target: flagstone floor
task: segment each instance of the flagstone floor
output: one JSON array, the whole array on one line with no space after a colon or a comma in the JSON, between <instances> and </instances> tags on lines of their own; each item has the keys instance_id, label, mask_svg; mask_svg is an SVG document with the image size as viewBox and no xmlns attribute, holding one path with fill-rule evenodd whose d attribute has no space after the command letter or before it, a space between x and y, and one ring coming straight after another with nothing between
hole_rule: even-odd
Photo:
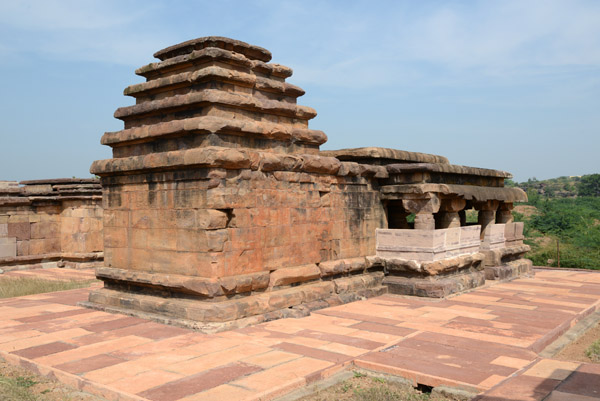
<instances>
[{"instance_id":1,"label":"flagstone floor","mask_svg":"<svg viewBox=\"0 0 600 401\"><path fill-rule=\"evenodd\" d=\"M126 316L86 309L75 305L87 298L88 289L83 289L0 300L0 355L10 362L56 378L75 387L115 400L191 401L196 400L270 400L354 366L397 375L427 386L445 385L482 392L478 399L488 401L509 399L520 400L581 400L600 399L600 371L597 365L556 361L539 357L538 353L564 333L577 322L597 310L600 304L600 271L536 270L536 277L495 284L443 300L435 300L387 295L317 311L305 318L277 320L251 327L209 335Z\"/></svg>"}]
</instances>

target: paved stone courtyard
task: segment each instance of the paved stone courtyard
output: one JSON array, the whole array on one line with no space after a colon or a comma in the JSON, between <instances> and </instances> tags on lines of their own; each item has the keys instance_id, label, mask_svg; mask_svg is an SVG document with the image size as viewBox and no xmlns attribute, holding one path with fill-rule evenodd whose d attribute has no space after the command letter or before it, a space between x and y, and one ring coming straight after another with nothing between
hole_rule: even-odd
<instances>
[{"instance_id":1,"label":"paved stone courtyard","mask_svg":"<svg viewBox=\"0 0 600 401\"><path fill-rule=\"evenodd\" d=\"M89 289L83 289L0 300L0 355L11 362L112 400L267 400L275 398L354 366L400 376L428 386L445 385L483 392L479 400L558 400L581 400L600 399L600 365L558 361L540 357L539 352L563 334L577 322L597 310L600 303L600 273L560 270L538 270L535 277L490 285L444 300L438 300L386 295L316 311L306 318L282 319L250 327L210 335L130 317L82 308L75 304L86 299Z\"/></svg>"}]
</instances>

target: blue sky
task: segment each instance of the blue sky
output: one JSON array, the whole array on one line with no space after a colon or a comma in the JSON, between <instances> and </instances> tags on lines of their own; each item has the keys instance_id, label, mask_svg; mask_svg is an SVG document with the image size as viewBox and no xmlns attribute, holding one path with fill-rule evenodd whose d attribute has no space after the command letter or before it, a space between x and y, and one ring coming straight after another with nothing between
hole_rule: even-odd
<instances>
[{"instance_id":1,"label":"blue sky","mask_svg":"<svg viewBox=\"0 0 600 401\"><path fill-rule=\"evenodd\" d=\"M18 180L66 177L88 177L92 160L110 158L110 149L99 142L103 132L122 129L122 123L111 116L116 108L134 103L121 94L125 86L143 81L133 70L152 61L156 50L193 38L212 35L227 36L270 49L275 62L295 69L288 81L307 90L298 103L315 108L319 114L309 125L325 132L329 138L323 149L377 146L445 155L456 164L512 171L516 180L600 173L600 2L575 0L421 1L154 1L57 1L5 1L0 2L0 179Z\"/></svg>"}]
</instances>

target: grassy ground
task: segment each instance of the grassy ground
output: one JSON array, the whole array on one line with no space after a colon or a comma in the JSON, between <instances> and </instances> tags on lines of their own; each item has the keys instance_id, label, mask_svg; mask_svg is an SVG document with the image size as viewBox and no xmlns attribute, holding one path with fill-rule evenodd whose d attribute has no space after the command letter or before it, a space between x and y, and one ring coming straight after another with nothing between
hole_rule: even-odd
<instances>
[{"instance_id":1,"label":"grassy ground","mask_svg":"<svg viewBox=\"0 0 600 401\"><path fill-rule=\"evenodd\" d=\"M362 372L355 371L353 377L325 389L318 390L308 396L301 398L299 401L395 401L399 400L406 401L445 401L464 400L465 398L459 397L445 396L421 391L402 381L402 379L396 380L385 379L385 377L368 375Z\"/></svg>"},{"instance_id":2,"label":"grassy ground","mask_svg":"<svg viewBox=\"0 0 600 401\"><path fill-rule=\"evenodd\" d=\"M567 346L560 352L556 356L557 359L569 361L577 361L589 363L600 363L600 322L587 331L580 337Z\"/></svg>"},{"instance_id":3,"label":"grassy ground","mask_svg":"<svg viewBox=\"0 0 600 401\"><path fill-rule=\"evenodd\" d=\"M34 294L59 291L60 291L86 287L97 280L75 281L62 281L46 280L37 278L23 277L13 278L15 277L0 277L0 298L8 298Z\"/></svg>"},{"instance_id":4,"label":"grassy ground","mask_svg":"<svg viewBox=\"0 0 600 401\"><path fill-rule=\"evenodd\" d=\"M24 369L10 365L0 357L0 401L106 401L105 399L74 389L56 381L43 377L37 376Z\"/></svg>"}]
</instances>

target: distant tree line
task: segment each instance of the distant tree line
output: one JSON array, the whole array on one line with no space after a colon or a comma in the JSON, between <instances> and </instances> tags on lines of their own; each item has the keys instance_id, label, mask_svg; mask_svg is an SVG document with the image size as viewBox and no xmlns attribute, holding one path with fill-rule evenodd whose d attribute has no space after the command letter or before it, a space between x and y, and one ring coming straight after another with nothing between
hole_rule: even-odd
<instances>
[{"instance_id":1,"label":"distant tree line","mask_svg":"<svg viewBox=\"0 0 600 401\"><path fill-rule=\"evenodd\" d=\"M563 190L567 184L575 186L575 193L571 196L557 195L551 197L552 191L546 190L552 186L535 186L541 182L534 179L528 181L529 186L516 185L526 190L529 198L527 204L536 208L534 213L528 217L515 212L515 219L526 223L525 229L526 243L532 246L532 251L527 256L533 260L535 265L557 265L559 258L561 267L568 267L600 269L600 174L592 174L580 177L574 177L564 180L566 177L544 181L563 182ZM543 193L539 188L544 189Z\"/></svg>"},{"instance_id":2,"label":"distant tree line","mask_svg":"<svg viewBox=\"0 0 600 401\"><path fill-rule=\"evenodd\" d=\"M529 179L525 182L517 183L511 180L506 180L505 185L511 187L520 187L530 195L537 193L540 197L557 198L567 198L579 196L583 196L600 197L600 174L591 174L589 175L568 177L566 176L545 180L539 180L534 177ZM536 195L532 196L537 199Z\"/></svg>"}]
</instances>

